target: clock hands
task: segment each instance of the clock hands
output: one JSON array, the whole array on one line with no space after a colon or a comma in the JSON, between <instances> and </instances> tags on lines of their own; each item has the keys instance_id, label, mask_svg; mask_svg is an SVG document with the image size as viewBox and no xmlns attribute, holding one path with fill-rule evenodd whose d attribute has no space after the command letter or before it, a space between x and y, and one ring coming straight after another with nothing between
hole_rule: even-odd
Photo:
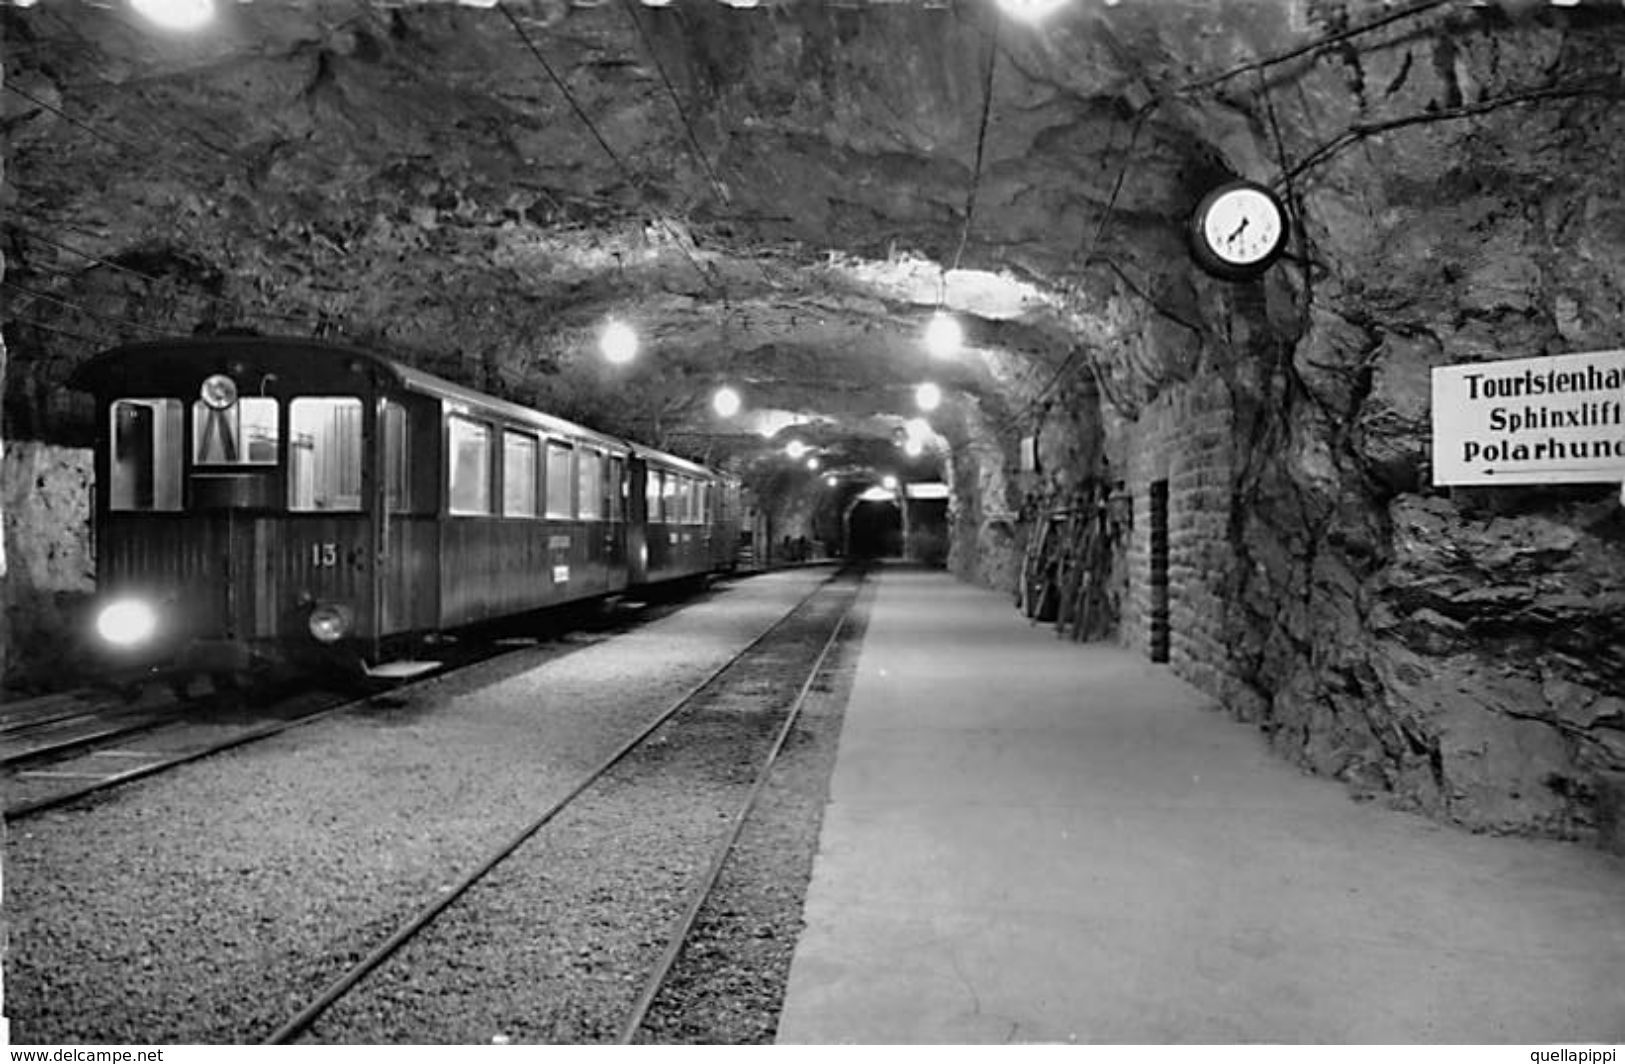
<instances>
[{"instance_id":1,"label":"clock hands","mask_svg":"<svg viewBox=\"0 0 1625 1064\"><path fill-rule=\"evenodd\" d=\"M1234 231L1224 238L1224 242L1228 244L1234 242L1243 232L1248 226L1250 219L1244 217Z\"/></svg>"}]
</instances>

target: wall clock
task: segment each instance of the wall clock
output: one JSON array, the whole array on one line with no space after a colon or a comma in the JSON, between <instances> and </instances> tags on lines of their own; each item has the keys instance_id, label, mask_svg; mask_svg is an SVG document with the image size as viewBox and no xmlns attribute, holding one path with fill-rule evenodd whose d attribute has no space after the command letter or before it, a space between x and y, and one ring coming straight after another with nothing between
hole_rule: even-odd
<instances>
[{"instance_id":1,"label":"wall clock","mask_svg":"<svg viewBox=\"0 0 1625 1064\"><path fill-rule=\"evenodd\" d=\"M1202 198L1191 217L1190 234L1193 256L1201 269L1228 280L1249 280L1262 274L1285 250L1290 228L1288 216L1281 199L1267 187L1251 181L1235 180L1218 186Z\"/></svg>"}]
</instances>

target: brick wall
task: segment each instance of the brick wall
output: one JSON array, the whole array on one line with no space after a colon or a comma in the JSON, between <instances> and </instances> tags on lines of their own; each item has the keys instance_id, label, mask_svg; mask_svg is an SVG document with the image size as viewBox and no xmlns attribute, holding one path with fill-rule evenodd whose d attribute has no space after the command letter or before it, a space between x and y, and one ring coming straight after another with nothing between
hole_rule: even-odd
<instances>
[{"instance_id":1,"label":"brick wall","mask_svg":"<svg viewBox=\"0 0 1625 1064\"><path fill-rule=\"evenodd\" d=\"M1112 450L1126 457L1127 486L1132 498L1133 522L1127 546L1129 584L1118 638L1127 646L1152 659L1157 632L1160 573L1154 573L1154 561L1153 484L1167 482L1166 605L1167 659L1174 673L1216 698L1223 698L1232 685L1222 628L1225 613L1222 595L1232 556L1228 541L1233 464L1232 409L1223 381L1209 376L1166 390L1142 410L1138 419L1121 424L1122 438Z\"/></svg>"}]
</instances>

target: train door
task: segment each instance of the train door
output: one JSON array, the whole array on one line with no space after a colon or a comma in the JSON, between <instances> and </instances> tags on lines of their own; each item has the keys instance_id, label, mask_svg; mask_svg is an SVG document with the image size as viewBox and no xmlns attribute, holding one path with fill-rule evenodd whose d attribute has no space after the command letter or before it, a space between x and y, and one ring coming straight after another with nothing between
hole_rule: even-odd
<instances>
[{"instance_id":1,"label":"train door","mask_svg":"<svg viewBox=\"0 0 1625 1064\"><path fill-rule=\"evenodd\" d=\"M626 540L627 463L624 456L613 454L607 457L607 470L604 479L604 500L605 532L604 537L606 582L608 590L615 591L624 588L628 580Z\"/></svg>"},{"instance_id":2,"label":"train door","mask_svg":"<svg viewBox=\"0 0 1625 1064\"><path fill-rule=\"evenodd\" d=\"M633 455L627 462L625 493L626 515L626 568L631 584L647 583L649 559L649 519L646 490L648 471L647 461Z\"/></svg>"},{"instance_id":3,"label":"train door","mask_svg":"<svg viewBox=\"0 0 1625 1064\"><path fill-rule=\"evenodd\" d=\"M379 545L375 579L377 631L381 637L438 627L440 530L437 514L440 502L440 422L438 403L412 395L394 395L379 402L378 461L374 496Z\"/></svg>"}]
</instances>

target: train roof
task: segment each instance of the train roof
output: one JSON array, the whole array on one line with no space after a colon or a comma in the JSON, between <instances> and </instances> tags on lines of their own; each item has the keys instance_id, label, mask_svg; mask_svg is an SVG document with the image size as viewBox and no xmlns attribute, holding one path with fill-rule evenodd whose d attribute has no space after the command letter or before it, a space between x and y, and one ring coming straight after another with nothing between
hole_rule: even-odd
<instances>
[{"instance_id":1,"label":"train roof","mask_svg":"<svg viewBox=\"0 0 1625 1064\"><path fill-rule=\"evenodd\" d=\"M233 358L248 356L264 363L296 363L300 373L329 378L335 388L364 365L396 388L426 395L472 410L484 410L550 433L565 435L634 454L695 475L720 476L719 472L701 464L563 419L510 401L490 396L367 349L325 340L281 337L214 335L125 344L97 354L76 369L68 383L76 389L106 394L129 389L138 382L144 391L173 377L195 377L202 367L227 371Z\"/></svg>"}]
</instances>

